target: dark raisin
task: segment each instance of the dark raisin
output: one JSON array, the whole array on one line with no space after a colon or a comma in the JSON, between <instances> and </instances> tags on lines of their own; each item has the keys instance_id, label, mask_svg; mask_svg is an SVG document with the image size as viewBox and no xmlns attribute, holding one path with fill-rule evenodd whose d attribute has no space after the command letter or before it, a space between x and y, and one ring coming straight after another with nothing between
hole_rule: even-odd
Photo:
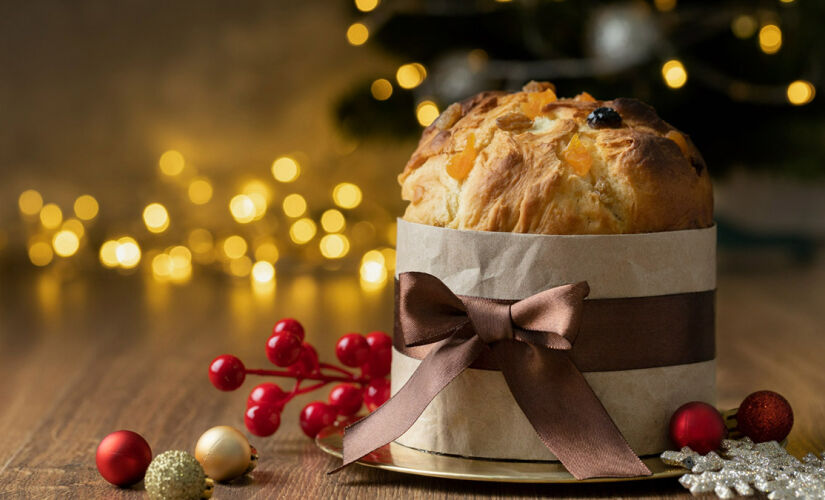
<instances>
[{"instance_id":1,"label":"dark raisin","mask_svg":"<svg viewBox=\"0 0 825 500\"><path fill-rule=\"evenodd\" d=\"M590 127L595 129L610 128L619 128L622 124L622 118L616 110L608 107L601 107L596 109L588 115L587 122Z\"/></svg>"}]
</instances>

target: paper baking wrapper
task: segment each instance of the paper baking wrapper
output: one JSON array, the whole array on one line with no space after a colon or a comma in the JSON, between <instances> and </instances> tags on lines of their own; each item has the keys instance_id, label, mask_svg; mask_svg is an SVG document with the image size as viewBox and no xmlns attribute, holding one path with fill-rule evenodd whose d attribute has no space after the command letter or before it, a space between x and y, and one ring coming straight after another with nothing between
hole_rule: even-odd
<instances>
[{"instance_id":1,"label":"paper baking wrapper","mask_svg":"<svg viewBox=\"0 0 825 500\"><path fill-rule=\"evenodd\" d=\"M589 298L642 297L713 290L716 286L716 228L630 235L538 235L455 230L410 223L399 219L398 227L396 272L420 271L439 277L455 294L517 300L555 286L587 280L591 290ZM412 427L396 442L418 449L465 456L501 459L550 460L556 459L543 444L513 398L500 371L468 368L434 399ZM667 428L670 416L684 402L697 400L715 404L715 360L697 363L632 370L583 373L586 379L634 451L640 455L655 454L669 448ZM392 374L392 394L397 393L421 362L396 351L393 355Z\"/></svg>"}]
</instances>

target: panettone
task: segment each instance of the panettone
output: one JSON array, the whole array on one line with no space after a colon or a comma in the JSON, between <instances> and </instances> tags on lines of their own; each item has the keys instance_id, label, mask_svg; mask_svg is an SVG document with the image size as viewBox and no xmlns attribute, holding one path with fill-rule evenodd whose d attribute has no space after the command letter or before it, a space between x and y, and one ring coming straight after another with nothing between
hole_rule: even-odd
<instances>
[{"instance_id":1,"label":"panettone","mask_svg":"<svg viewBox=\"0 0 825 500\"><path fill-rule=\"evenodd\" d=\"M455 229L546 234L608 234L641 233L711 227L713 210L712 187L705 162L689 138L658 117L654 109L638 100L623 98L600 102L586 93L570 99L557 99L551 84L531 82L520 93L485 92L448 107L424 132L419 145L399 177L403 199L410 202L403 217L407 221Z\"/></svg>"}]
</instances>

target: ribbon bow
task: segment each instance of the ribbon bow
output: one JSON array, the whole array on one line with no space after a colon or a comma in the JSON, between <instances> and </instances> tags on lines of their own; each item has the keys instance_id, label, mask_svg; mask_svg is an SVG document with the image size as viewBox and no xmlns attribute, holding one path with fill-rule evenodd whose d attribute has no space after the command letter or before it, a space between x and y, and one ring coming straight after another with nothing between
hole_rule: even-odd
<instances>
[{"instance_id":1,"label":"ribbon bow","mask_svg":"<svg viewBox=\"0 0 825 500\"><path fill-rule=\"evenodd\" d=\"M343 464L337 471L399 437L411 427L434 397L486 350L491 350L515 400L545 445L577 479L601 477L628 477L652 474L631 449L569 355L579 328L583 301L590 291L586 282L555 287L516 302L456 295L436 277L425 273L407 272L399 275L399 318L407 347L435 344L404 386L389 400L370 415L346 428L344 437Z\"/></svg>"}]
</instances>

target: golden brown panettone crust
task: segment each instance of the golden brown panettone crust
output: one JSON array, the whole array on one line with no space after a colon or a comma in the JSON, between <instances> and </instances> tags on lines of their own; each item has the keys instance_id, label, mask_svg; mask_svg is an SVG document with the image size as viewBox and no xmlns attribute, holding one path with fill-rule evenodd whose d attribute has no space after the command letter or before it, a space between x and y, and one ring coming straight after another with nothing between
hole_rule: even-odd
<instances>
[{"instance_id":1,"label":"golden brown panettone crust","mask_svg":"<svg viewBox=\"0 0 825 500\"><path fill-rule=\"evenodd\" d=\"M612 234L652 232L709 227L712 223L713 203L711 181L704 161L690 139L659 118L653 108L635 99L618 98L611 101L597 101L587 96L556 100L543 105L540 114L533 119L526 117L522 104L528 101L528 94L551 89L548 83L530 82L521 93L484 92L447 108L424 132L418 146L399 177L403 199L410 201L403 219L413 222L458 229L549 234ZM448 164L467 147L471 133L476 153L469 174L459 181L448 174ZM614 108L623 119L620 127L594 129L586 123L587 116L598 107ZM593 162L586 173L566 160L565 151L574 135L578 136Z\"/></svg>"}]
</instances>

